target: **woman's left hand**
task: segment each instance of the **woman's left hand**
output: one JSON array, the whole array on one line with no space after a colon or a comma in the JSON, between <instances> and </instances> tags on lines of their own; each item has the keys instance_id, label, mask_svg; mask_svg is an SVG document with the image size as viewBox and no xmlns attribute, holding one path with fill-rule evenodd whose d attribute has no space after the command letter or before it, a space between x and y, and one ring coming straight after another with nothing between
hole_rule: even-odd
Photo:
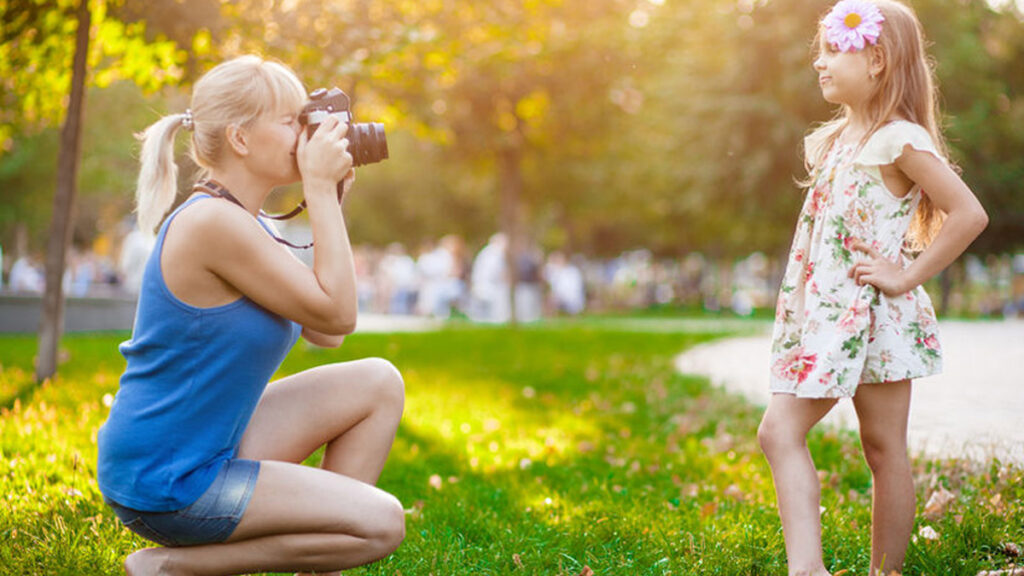
<instances>
[{"instance_id":1,"label":"woman's left hand","mask_svg":"<svg viewBox=\"0 0 1024 576\"><path fill-rule=\"evenodd\" d=\"M907 285L903 267L890 260L868 244L860 240L855 240L851 247L855 250L867 254L868 258L853 265L850 270L849 277L853 278L858 285L873 285L886 296L895 296L904 294L914 287Z\"/></svg>"},{"instance_id":2,"label":"woman's left hand","mask_svg":"<svg viewBox=\"0 0 1024 576\"><path fill-rule=\"evenodd\" d=\"M346 175L342 181L342 192L339 198L339 202L343 201L345 197L347 197L348 193L353 185L355 180L355 169L351 168Z\"/></svg>"}]
</instances>

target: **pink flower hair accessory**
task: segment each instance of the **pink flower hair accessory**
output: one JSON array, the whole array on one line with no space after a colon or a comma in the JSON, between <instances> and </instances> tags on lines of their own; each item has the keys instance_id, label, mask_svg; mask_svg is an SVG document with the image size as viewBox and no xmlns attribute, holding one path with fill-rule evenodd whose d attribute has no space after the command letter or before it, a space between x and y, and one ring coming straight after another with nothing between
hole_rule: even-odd
<instances>
[{"instance_id":1,"label":"pink flower hair accessory","mask_svg":"<svg viewBox=\"0 0 1024 576\"><path fill-rule=\"evenodd\" d=\"M878 7L870 1L862 0L840 0L825 17L822 22L826 29L826 40L838 50L844 52L862 51L868 44L875 45L882 29L881 24L885 20Z\"/></svg>"}]
</instances>

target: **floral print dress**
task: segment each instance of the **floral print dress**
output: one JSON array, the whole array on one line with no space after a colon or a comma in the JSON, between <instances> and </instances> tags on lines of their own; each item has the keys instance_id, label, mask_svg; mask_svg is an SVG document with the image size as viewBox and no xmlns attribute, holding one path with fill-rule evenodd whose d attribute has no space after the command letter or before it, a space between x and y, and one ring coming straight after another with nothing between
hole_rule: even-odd
<instances>
[{"instance_id":1,"label":"floral print dress","mask_svg":"<svg viewBox=\"0 0 1024 576\"><path fill-rule=\"evenodd\" d=\"M859 384L899 381L940 373L941 357L935 313L923 286L891 298L870 285L859 286L847 275L854 263L868 256L850 249L855 238L867 242L886 257L905 266L910 263L903 253L904 239L922 194L917 185L902 197L895 197L882 182L880 167L894 162L908 145L942 159L925 127L906 121L896 121L879 128L863 146L835 143L813 171L813 181L801 212L777 304L772 344L770 391L811 398L853 398ZM813 158L827 136L828 128L813 133L805 140L809 158Z\"/></svg>"}]
</instances>

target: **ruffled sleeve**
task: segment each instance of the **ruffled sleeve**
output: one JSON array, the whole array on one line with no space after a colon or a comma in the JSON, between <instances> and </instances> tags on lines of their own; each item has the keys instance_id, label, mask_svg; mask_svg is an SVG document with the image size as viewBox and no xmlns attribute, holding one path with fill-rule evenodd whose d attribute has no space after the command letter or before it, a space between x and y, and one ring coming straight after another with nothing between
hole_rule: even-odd
<instances>
[{"instance_id":1,"label":"ruffled sleeve","mask_svg":"<svg viewBox=\"0 0 1024 576\"><path fill-rule=\"evenodd\" d=\"M804 151L806 163L812 167L816 164L816 160L820 160L825 152L824 147L828 141L830 136L837 130L838 126L836 123L828 123L816 129L804 138Z\"/></svg>"},{"instance_id":2,"label":"ruffled sleeve","mask_svg":"<svg viewBox=\"0 0 1024 576\"><path fill-rule=\"evenodd\" d=\"M943 162L947 161L938 151L928 131L920 125L907 121L897 121L886 125L875 132L869 139L858 154L854 162L863 166L876 166L892 164L902 155L907 144L916 150L930 153Z\"/></svg>"}]
</instances>

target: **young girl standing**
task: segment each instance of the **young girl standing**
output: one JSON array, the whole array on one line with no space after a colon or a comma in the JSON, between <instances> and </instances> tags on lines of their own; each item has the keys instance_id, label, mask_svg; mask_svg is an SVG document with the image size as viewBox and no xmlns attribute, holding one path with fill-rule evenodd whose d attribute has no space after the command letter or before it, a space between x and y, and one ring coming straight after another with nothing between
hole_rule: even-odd
<instances>
[{"instance_id":1,"label":"young girl standing","mask_svg":"<svg viewBox=\"0 0 1024 576\"><path fill-rule=\"evenodd\" d=\"M949 164L938 125L934 81L925 53L921 25L909 7L890 0L841 0L821 21L815 64L824 99L840 106L836 118L813 131L805 140L809 191L802 209L778 301L772 348L771 398L757 436L772 469L791 576L828 574L822 559L818 477L806 443L807 432L842 398L852 398L859 420L862 445L873 479L871 575L900 572L914 522L915 498L906 440L912 379L935 374L942 369L934 310L922 284L954 261L987 225L987 216L977 199ZM906 250L923 250L913 261L905 256Z\"/></svg>"}]
</instances>

